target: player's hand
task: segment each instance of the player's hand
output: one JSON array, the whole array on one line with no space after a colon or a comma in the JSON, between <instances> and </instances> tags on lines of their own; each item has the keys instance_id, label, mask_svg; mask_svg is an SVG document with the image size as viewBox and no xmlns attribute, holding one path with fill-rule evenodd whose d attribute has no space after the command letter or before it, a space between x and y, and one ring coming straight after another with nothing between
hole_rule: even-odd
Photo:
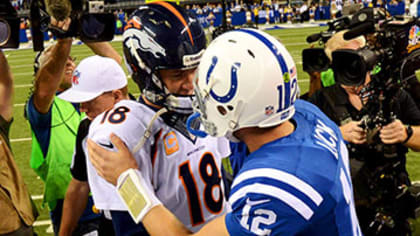
<instances>
[{"instance_id":1,"label":"player's hand","mask_svg":"<svg viewBox=\"0 0 420 236\"><path fill-rule=\"evenodd\" d=\"M113 144L117 150L116 152L114 151L108 150L100 146L90 139L87 140L88 146L88 151L90 160L97 171L99 175L112 184L115 185L117 184L118 177L125 171L131 168L136 170L138 167L136 161L127 147L123 141L118 137L114 134L110 134L110 139Z\"/></svg>"},{"instance_id":2,"label":"player's hand","mask_svg":"<svg viewBox=\"0 0 420 236\"><path fill-rule=\"evenodd\" d=\"M396 119L391 123L385 126L380 130L380 134L379 136L384 144L391 144L402 143L407 137L407 133L406 129L404 125L400 120Z\"/></svg>"},{"instance_id":3,"label":"player's hand","mask_svg":"<svg viewBox=\"0 0 420 236\"><path fill-rule=\"evenodd\" d=\"M341 131L342 135L344 139L345 140L351 143L358 144L362 144L366 142L366 133L363 128L360 127L360 121L352 121L348 123L339 127Z\"/></svg>"}]
</instances>

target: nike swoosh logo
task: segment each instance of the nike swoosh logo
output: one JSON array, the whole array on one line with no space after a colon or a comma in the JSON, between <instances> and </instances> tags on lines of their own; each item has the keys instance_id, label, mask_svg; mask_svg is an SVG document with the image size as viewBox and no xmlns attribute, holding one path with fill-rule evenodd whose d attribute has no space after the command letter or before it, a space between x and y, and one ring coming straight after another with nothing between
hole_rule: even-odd
<instances>
[{"instance_id":1,"label":"nike swoosh logo","mask_svg":"<svg viewBox=\"0 0 420 236\"><path fill-rule=\"evenodd\" d=\"M252 206L258 205L264 203L268 202L271 200L269 199L265 199L256 201L252 201L248 198L247 197L246 203L247 205Z\"/></svg>"},{"instance_id":2,"label":"nike swoosh logo","mask_svg":"<svg viewBox=\"0 0 420 236\"><path fill-rule=\"evenodd\" d=\"M115 146L111 143L107 144L101 143L99 143L100 145L108 148L113 149L114 147Z\"/></svg>"}]
</instances>

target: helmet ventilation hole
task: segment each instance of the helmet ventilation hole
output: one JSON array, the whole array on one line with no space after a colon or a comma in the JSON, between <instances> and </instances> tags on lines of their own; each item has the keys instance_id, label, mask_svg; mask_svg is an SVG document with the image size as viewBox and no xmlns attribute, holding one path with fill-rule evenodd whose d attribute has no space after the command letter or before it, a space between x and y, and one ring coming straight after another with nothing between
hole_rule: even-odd
<instances>
[{"instance_id":1,"label":"helmet ventilation hole","mask_svg":"<svg viewBox=\"0 0 420 236\"><path fill-rule=\"evenodd\" d=\"M166 20L165 19L164 23L168 28L172 28L172 25Z\"/></svg>"},{"instance_id":2,"label":"helmet ventilation hole","mask_svg":"<svg viewBox=\"0 0 420 236\"><path fill-rule=\"evenodd\" d=\"M249 55L253 57L254 59L255 57L254 53L250 50L248 48L247 52L248 50Z\"/></svg>"},{"instance_id":3,"label":"helmet ventilation hole","mask_svg":"<svg viewBox=\"0 0 420 236\"><path fill-rule=\"evenodd\" d=\"M236 43L238 42L232 39L229 39L228 42L232 43Z\"/></svg>"},{"instance_id":4,"label":"helmet ventilation hole","mask_svg":"<svg viewBox=\"0 0 420 236\"><path fill-rule=\"evenodd\" d=\"M227 111L223 106L219 105L218 104L217 109L222 116L225 116L227 113Z\"/></svg>"}]
</instances>

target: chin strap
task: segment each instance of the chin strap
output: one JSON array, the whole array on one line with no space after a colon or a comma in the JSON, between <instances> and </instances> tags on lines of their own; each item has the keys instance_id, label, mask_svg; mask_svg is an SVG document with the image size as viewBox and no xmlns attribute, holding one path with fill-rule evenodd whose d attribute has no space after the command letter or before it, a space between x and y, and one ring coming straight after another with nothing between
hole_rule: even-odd
<instances>
[{"instance_id":1,"label":"chin strap","mask_svg":"<svg viewBox=\"0 0 420 236\"><path fill-rule=\"evenodd\" d=\"M161 117L160 116L169 111L165 108L161 108L161 109L157 111L150 121L144 134L140 140L135 147L131 150L133 152L131 153L136 153L138 151L142 148L144 144L151 135L152 134L152 130L153 124L157 118Z\"/></svg>"},{"instance_id":2,"label":"chin strap","mask_svg":"<svg viewBox=\"0 0 420 236\"><path fill-rule=\"evenodd\" d=\"M205 138L207 135L208 134L204 131L197 129L196 130L193 126L194 121L201 118L199 117L201 116L199 112L196 112L189 116L186 122L186 126L188 131L195 136L202 138Z\"/></svg>"}]
</instances>

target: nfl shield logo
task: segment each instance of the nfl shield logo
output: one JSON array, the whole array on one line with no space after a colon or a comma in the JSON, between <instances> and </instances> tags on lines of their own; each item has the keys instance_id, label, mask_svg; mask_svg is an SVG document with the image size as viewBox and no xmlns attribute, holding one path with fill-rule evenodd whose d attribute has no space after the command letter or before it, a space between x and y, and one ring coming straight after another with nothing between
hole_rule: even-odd
<instances>
[{"instance_id":1,"label":"nfl shield logo","mask_svg":"<svg viewBox=\"0 0 420 236\"><path fill-rule=\"evenodd\" d=\"M75 71L72 78L72 82L73 84L78 85L79 83L80 73L79 71Z\"/></svg>"},{"instance_id":2,"label":"nfl shield logo","mask_svg":"<svg viewBox=\"0 0 420 236\"><path fill-rule=\"evenodd\" d=\"M265 108L265 115L268 115L266 116L271 115L274 113L274 106L270 106L272 105L268 106Z\"/></svg>"}]
</instances>

